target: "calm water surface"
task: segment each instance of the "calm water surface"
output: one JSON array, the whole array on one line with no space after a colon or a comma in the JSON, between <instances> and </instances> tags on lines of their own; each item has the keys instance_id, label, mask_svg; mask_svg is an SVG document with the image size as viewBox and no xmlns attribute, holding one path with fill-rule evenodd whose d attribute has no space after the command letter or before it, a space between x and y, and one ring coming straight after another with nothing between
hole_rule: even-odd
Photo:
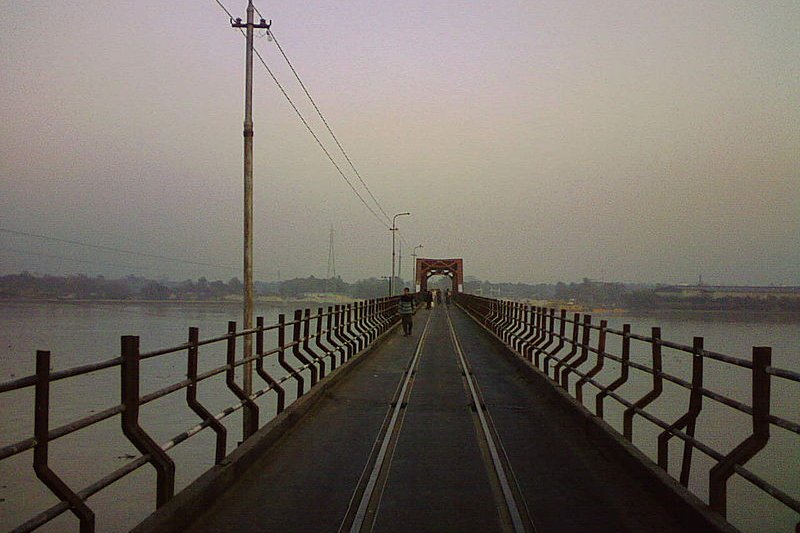
<instances>
[{"instance_id":1,"label":"calm water surface","mask_svg":"<svg viewBox=\"0 0 800 533\"><path fill-rule=\"evenodd\" d=\"M189 326L199 327L201 339L226 333L228 321L240 319L240 304L33 303L0 304L0 382L33 373L35 350L50 349L55 370L118 356L121 335L140 335L142 351L185 343ZM769 316L735 313L664 313L609 318L609 327L621 329L623 322L631 323L635 333L649 334L651 326L661 326L663 338L691 346L693 336L704 336L706 349L748 359L753 345L773 346L773 366L800 370L800 316ZM51 444L51 466L77 491L129 461L136 452L119 431L119 416L58 440ZM147 465L93 497L87 502L97 513L98 531L127 531L153 510L155 474ZM0 530L10 529L56 501L31 472L32 452L28 451L0 463ZM53 384L51 394L51 428L116 404L119 400L118 369L111 369ZM744 531L791 531L799 518L736 476L729 486L730 520ZM769 446L747 466L796 498L800 493L800 438L774 428ZM180 392L142 407L142 424L160 444L197 423L199 419L186 409L184 395ZM696 435L720 450L728 451L748 434L749 419L729 409L716 407L706 400ZM204 431L169 452L176 463L176 491L213 465L213 432ZM32 395L30 390L0 396L0 446L33 435ZM179 353L142 362L142 392L147 393L185 377L185 354ZM706 363L706 387L750 404L749 371ZM797 422L800 386L773 381L773 412ZM666 384L663 396L652 406L653 412L669 421L681 415L687 406L687 395ZM219 378L199 385L199 398L214 413L235 402ZM695 450L691 488L703 498L706 492L705 474L712 463ZM655 457L655 429L639 419L634 426L635 441L650 457ZM664 349L664 370L689 379L690 360L682 354ZM200 372L224 364L224 344L200 349ZM636 398L648 389L650 378L634 374L621 391L627 398ZM241 437L241 420L237 413L227 419L229 452ZM291 315L293 308L263 306L256 309L269 325L275 322L279 313ZM76 522L69 513L50 523L45 531L75 530ZM622 409L606 400L606 419L620 430ZM260 403L262 423L275 412L274 397L268 393ZM649 347L633 345L633 361L649 362ZM599 377L613 380L619 368L609 363ZM678 445L671 447L671 472L679 465ZM583 403L593 409L595 395L586 388ZM618 355L619 349L612 339L607 350ZM274 346L275 339L267 335L266 346ZM273 364L266 368L280 374Z\"/></svg>"}]
</instances>

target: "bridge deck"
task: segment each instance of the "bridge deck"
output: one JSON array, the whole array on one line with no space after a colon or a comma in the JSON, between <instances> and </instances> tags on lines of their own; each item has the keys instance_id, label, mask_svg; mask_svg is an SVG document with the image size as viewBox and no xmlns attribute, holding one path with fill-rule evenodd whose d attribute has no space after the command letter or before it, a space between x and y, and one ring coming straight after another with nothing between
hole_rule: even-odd
<instances>
[{"instance_id":1,"label":"bridge deck","mask_svg":"<svg viewBox=\"0 0 800 533\"><path fill-rule=\"evenodd\" d=\"M643 480L604 455L601 447L587 435L580 418L530 381L497 343L458 308L438 308L416 314L414 336L395 334L329 391L321 402L258 460L232 489L219 497L215 505L197 518L191 531L347 531L359 520L357 512L385 434L394 435L387 442L385 468L373 479L375 488L371 504L361 508L365 531L372 525L375 531L514 531L515 525L530 531L697 531L697 524L685 523ZM451 323L496 429L496 441L508 459L501 463L511 486L521 522L513 520L513 512L504 500L502 483L492 464L488 441L481 437L480 424L452 337ZM394 431L387 431L405 375L417 352L419 357L408 384L405 402L400 402ZM418 342L429 319L423 344Z\"/></svg>"}]
</instances>

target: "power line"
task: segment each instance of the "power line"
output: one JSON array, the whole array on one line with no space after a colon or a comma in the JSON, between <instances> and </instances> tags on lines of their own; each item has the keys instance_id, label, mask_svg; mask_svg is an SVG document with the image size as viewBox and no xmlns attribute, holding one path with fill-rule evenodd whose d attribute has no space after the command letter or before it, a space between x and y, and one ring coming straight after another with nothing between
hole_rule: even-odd
<instances>
[{"instance_id":1,"label":"power line","mask_svg":"<svg viewBox=\"0 0 800 533\"><path fill-rule=\"evenodd\" d=\"M323 151L331 163L345 181L361 202L375 217L385 228L389 229L390 225L381 218L378 214L364 199L344 173L308 123L292 100L266 63L259 51L254 49L255 53L295 112L309 132Z\"/></svg>"},{"instance_id":2,"label":"power line","mask_svg":"<svg viewBox=\"0 0 800 533\"><path fill-rule=\"evenodd\" d=\"M201 266L228 269L237 269L238 267L193 261L184 259L142 252L137 252L114 247L99 245L78 241L19 231L0 227L0 232L38 238L51 241L72 244L102 250L138 256L154 258L175 262L190 264Z\"/></svg>"},{"instance_id":3,"label":"power line","mask_svg":"<svg viewBox=\"0 0 800 533\"><path fill-rule=\"evenodd\" d=\"M231 20L234 18L230 11L218 0L215 0L216 2L220 7L228 15ZM260 17L260 13L259 11L259 15Z\"/></svg>"},{"instance_id":4,"label":"power line","mask_svg":"<svg viewBox=\"0 0 800 533\"><path fill-rule=\"evenodd\" d=\"M14 248L8 248L2 247L0 250L7 252L61 260L85 264L108 266L138 271L145 270L163 272L163 268L153 267L146 267L125 265L100 261L95 261L78 259L55 255L36 252L27 251Z\"/></svg>"},{"instance_id":5,"label":"power line","mask_svg":"<svg viewBox=\"0 0 800 533\"><path fill-rule=\"evenodd\" d=\"M361 202L385 228L389 229L390 225L380 217L376 211L365 201L363 197L353 185L333 158L297 107L284 88L272 71L259 51L254 48L254 52L277 86L283 95L289 103L301 121L325 154L331 163L353 192ZM226 13L232 19L230 12L219 0L214 0ZM240 31L243 35L245 33L240 27ZM258 15L262 18L260 13Z\"/></svg>"},{"instance_id":6,"label":"power line","mask_svg":"<svg viewBox=\"0 0 800 533\"><path fill-rule=\"evenodd\" d=\"M300 85L336 144L353 170L355 174L378 208L389 221L391 219L367 185L337 137L332 130L328 122L322 113L317 104L310 94L304 83L283 49L271 28L268 32L273 38L276 45Z\"/></svg>"}]
</instances>

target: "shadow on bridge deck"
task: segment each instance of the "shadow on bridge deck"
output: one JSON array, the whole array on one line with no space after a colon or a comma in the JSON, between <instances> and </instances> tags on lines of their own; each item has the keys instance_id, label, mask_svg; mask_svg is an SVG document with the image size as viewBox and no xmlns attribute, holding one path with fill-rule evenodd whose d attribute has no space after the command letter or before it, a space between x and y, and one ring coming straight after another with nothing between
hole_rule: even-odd
<instances>
[{"instance_id":1,"label":"shadow on bridge deck","mask_svg":"<svg viewBox=\"0 0 800 533\"><path fill-rule=\"evenodd\" d=\"M329 387L313 393L319 397L307 413L288 429L267 429L269 443L229 490L216 494L214 476L205 476L139 526L138 531L315 531L360 530L391 531L537 531L541 532L700 531L733 530L668 478L658 475L618 439L607 436L602 427L521 362L456 307L417 312L412 338L393 331L382 345ZM452 338L456 336L495 429L484 439L475 406ZM418 359L398 408L394 407L416 354ZM501 475L492 463L490 440L499 449ZM513 504L503 489L502 476L507 478ZM374 468L384 450L384 468ZM424 342L419 342L427 323ZM514 504L519 514L514 521ZM204 499L192 497L203 492Z\"/></svg>"}]
</instances>

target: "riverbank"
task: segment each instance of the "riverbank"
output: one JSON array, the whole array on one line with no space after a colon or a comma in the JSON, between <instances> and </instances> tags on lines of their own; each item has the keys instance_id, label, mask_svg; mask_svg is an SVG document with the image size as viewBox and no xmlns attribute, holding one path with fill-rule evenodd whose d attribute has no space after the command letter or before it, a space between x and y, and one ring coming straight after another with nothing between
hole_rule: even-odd
<instances>
[{"instance_id":1,"label":"riverbank","mask_svg":"<svg viewBox=\"0 0 800 533\"><path fill-rule=\"evenodd\" d=\"M0 305L8 303L48 303L81 304L156 304L169 305L173 304L184 305L223 305L240 306L244 302L241 296L230 296L225 298L209 299L182 299L178 298L166 299L135 299L49 298L20 297L6 298L0 298ZM255 304L269 304L281 306L289 306L297 304L346 304L361 300L347 295L324 293L315 293L296 297L266 296L259 296L254 299Z\"/></svg>"}]
</instances>

